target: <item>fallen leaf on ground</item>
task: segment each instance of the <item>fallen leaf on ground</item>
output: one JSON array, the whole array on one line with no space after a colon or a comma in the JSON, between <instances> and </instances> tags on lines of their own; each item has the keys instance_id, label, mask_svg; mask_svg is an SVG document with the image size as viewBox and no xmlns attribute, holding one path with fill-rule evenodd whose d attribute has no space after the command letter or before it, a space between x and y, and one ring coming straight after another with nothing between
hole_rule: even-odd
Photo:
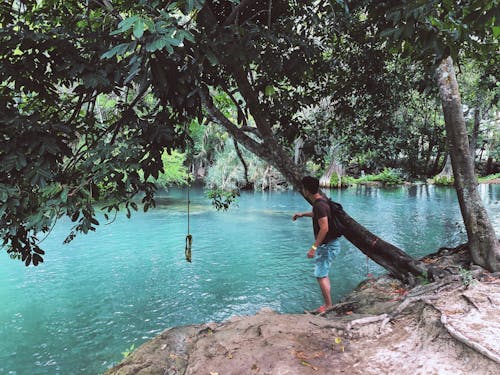
<instances>
[{"instance_id":1,"label":"fallen leaf on ground","mask_svg":"<svg viewBox=\"0 0 500 375\"><path fill-rule=\"evenodd\" d=\"M301 363L304 366L311 367L314 371L318 371L319 368L312 365L306 361L302 360Z\"/></svg>"}]
</instances>

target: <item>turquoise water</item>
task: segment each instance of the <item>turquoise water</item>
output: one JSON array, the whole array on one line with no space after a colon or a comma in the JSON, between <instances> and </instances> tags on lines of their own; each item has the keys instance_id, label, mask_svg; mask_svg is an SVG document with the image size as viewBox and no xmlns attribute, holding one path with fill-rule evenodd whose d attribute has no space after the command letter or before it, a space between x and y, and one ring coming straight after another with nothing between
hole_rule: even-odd
<instances>
[{"instance_id":1,"label":"turquoise water","mask_svg":"<svg viewBox=\"0 0 500 375\"><path fill-rule=\"evenodd\" d=\"M227 212L216 212L200 190L191 193L191 232L193 236L193 264L184 261L184 244L187 227L186 195L184 191L171 191L163 201L167 204L147 213L134 213L131 220L119 215L112 225L101 225L97 232L79 236L70 245L61 245L72 223L61 221L42 245L47 251L44 263L36 268L26 268L19 262L10 261L4 252L0 253L0 374L98 374L120 361L123 352L133 344L137 346L171 326L224 320L233 315L252 314L264 307L287 313L298 313L321 305L321 296L306 253L313 240L310 219L290 220L294 212L308 210L306 202L295 192L273 193L245 193L239 199L238 205ZM465 241L455 190L430 186L413 186L388 189L362 187L331 192L332 198L341 202L350 215L377 234L415 256L422 256L444 246L453 246ZM336 301L358 284L368 272L377 274L384 271L343 239L341 243L342 251L332 268L333 297ZM498 232L500 225L500 187L496 185L480 185L480 192Z\"/></svg>"}]
</instances>

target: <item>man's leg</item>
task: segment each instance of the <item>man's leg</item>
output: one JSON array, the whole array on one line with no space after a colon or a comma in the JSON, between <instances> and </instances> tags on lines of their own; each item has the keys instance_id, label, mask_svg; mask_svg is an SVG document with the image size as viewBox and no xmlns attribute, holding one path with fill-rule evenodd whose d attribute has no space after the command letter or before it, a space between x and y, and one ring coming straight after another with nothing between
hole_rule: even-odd
<instances>
[{"instance_id":1,"label":"man's leg","mask_svg":"<svg viewBox=\"0 0 500 375\"><path fill-rule=\"evenodd\" d=\"M325 303L325 307L328 308L332 307L331 291L330 280L328 276L327 277L317 278Z\"/></svg>"}]
</instances>

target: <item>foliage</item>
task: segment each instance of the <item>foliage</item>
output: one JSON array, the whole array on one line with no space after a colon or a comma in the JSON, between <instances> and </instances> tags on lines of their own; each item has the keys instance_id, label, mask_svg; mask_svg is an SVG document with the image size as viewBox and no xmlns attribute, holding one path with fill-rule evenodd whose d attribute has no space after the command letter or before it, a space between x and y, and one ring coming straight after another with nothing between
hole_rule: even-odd
<instances>
[{"instance_id":1,"label":"foliage","mask_svg":"<svg viewBox=\"0 0 500 375\"><path fill-rule=\"evenodd\" d=\"M210 188L218 187L223 190L237 190L239 187L244 185L244 172L241 163L236 154L231 142L227 141L223 150L219 151L216 155L214 163L209 170L204 183Z\"/></svg>"},{"instance_id":2,"label":"foliage","mask_svg":"<svg viewBox=\"0 0 500 375\"><path fill-rule=\"evenodd\" d=\"M186 160L185 153L182 153L176 150L171 151L171 153L164 151L161 157L163 166L163 170L160 170L157 178L150 176L146 181L153 183L156 188L161 188L166 189L173 185L185 185L188 183L189 175L186 165ZM139 169L138 173L140 178L143 179L144 175L143 171Z\"/></svg>"},{"instance_id":3,"label":"foliage","mask_svg":"<svg viewBox=\"0 0 500 375\"><path fill-rule=\"evenodd\" d=\"M432 281L430 281L427 273L422 273L421 275L417 276L417 279L421 285L427 285Z\"/></svg>"},{"instance_id":4,"label":"foliage","mask_svg":"<svg viewBox=\"0 0 500 375\"><path fill-rule=\"evenodd\" d=\"M418 0L398 0L393 2L361 1L355 3L367 9L367 22L377 27L380 36L391 43L391 45L407 55L412 55L423 61L431 68L435 67L444 57L451 56L454 61L458 61L461 53L486 61L491 58L493 63L496 54L500 32L497 13L498 7L498 1L474 0L463 0L458 4L452 1L439 2Z\"/></svg>"},{"instance_id":5,"label":"foliage","mask_svg":"<svg viewBox=\"0 0 500 375\"><path fill-rule=\"evenodd\" d=\"M341 187L345 187L358 184L362 184L370 182L379 182L385 185L396 185L404 183L404 179L401 171L396 169L384 168L384 170L377 174L370 174L366 175L356 178L346 175L341 177ZM333 173L330 183L330 187L338 187L338 175Z\"/></svg>"},{"instance_id":6,"label":"foliage","mask_svg":"<svg viewBox=\"0 0 500 375\"><path fill-rule=\"evenodd\" d=\"M463 285L467 288L472 285L475 281L473 277L473 275L471 271L463 268L463 267L460 266L459 268L459 272L462 280Z\"/></svg>"},{"instance_id":7,"label":"foliage","mask_svg":"<svg viewBox=\"0 0 500 375\"><path fill-rule=\"evenodd\" d=\"M188 181L189 175L185 162L186 158L184 154L174 150L169 154L166 150L162 155L162 160L164 167L164 172L160 172L157 180L156 181L160 186L166 188L172 185L185 185Z\"/></svg>"},{"instance_id":8,"label":"foliage","mask_svg":"<svg viewBox=\"0 0 500 375\"><path fill-rule=\"evenodd\" d=\"M402 177L401 172L400 170L391 169L389 168L385 168L381 173L375 176L375 180L383 183L388 185L401 184L403 181Z\"/></svg>"},{"instance_id":9,"label":"foliage","mask_svg":"<svg viewBox=\"0 0 500 375\"><path fill-rule=\"evenodd\" d=\"M354 180L352 177L348 176L341 176L340 179L340 185L339 182L339 175L335 173L331 176L330 183L330 187L347 187L353 184Z\"/></svg>"},{"instance_id":10,"label":"foliage","mask_svg":"<svg viewBox=\"0 0 500 375\"><path fill-rule=\"evenodd\" d=\"M224 211L228 210L231 205L237 202L237 198L239 195L239 190L225 190L218 188L214 188L216 189L211 189L207 190L207 197L212 200L212 204L217 208L215 209Z\"/></svg>"},{"instance_id":11,"label":"foliage","mask_svg":"<svg viewBox=\"0 0 500 375\"><path fill-rule=\"evenodd\" d=\"M478 178L478 182L485 182L497 179L500 179L500 173L496 173L498 174L487 175L489 176L480 177Z\"/></svg>"},{"instance_id":12,"label":"foliage","mask_svg":"<svg viewBox=\"0 0 500 375\"><path fill-rule=\"evenodd\" d=\"M454 184L454 179L452 176L440 175L436 175L432 180L434 184L442 186L453 186Z\"/></svg>"},{"instance_id":13,"label":"foliage","mask_svg":"<svg viewBox=\"0 0 500 375\"><path fill-rule=\"evenodd\" d=\"M395 185L403 183L404 181L402 177L401 171L394 169L388 168L384 168L384 170L378 174L374 175L367 175L354 180L354 181L358 183L365 182L380 182L386 185Z\"/></svg>"},{"instance_id":14,"label":"foliage","mask_svg":"<svg viewBox=\"0 0 500 375\"><path fill-rule=\"evenodd\" d=\"M0 110L2 114L0 140L0 234L8 253L29 265L41 263L44 252L38 245L38 233L48 232L58 218L66 214L76 223L66 241L70 241L79 232L85 233L95 230L99 223L95 217L94 203L103 201L106 214L123 206L130 216L130 208L137 209L132 197L142 192L145 211L154 204L153 195L156 187L148 179L158 177L163 165L161 156L164 150L184 147L186 135L178 130L178 124L182 124L185 114L157 104L157 100L145 97L145 70L140 68L142 56L133 56L134 41L125 48L122 37L111 33L117 26L117 19L111 16L110 10L75 1L64 2L64 5L50 1L2 3L0 38ZM114 2L116 14L133 12L136 6L127 2ZM112 46L114 56L122 50L124 57L100 58ZM142 23L136 18L134 24L135 38L139 36ZM172 38L180 42L183 34ZM122 21L118 27L124 29L126 24Z\"/></svg>"},{"instance_id":15,"label":"foliage","mask_svg":"<svg viewBox=\"0 0 500 375\"><path fill-rule=\"evenodd\" d=\"M133 344L123 352L122 353L123 359L127 358L135 349L135 344Z\"/></svg>"},{"instance_id":16,"label":"foliage","mask_svg":"<svg viewBox=\"0 0 500 375\"><path fill-rule=\"evenodd\" d=\"M246 165L247 171L246 179L243 163L238 156L233 141L227 140L223 149L218 151L215 155L213 164L209 168L208 173L205 179L205 185L211 189L216 188L226 191L238 190L250 184L256 190L264 190L271 189L274 185L275 189L283 183L283 177L273 168L240 145L241 155Z\"/></svg>"},{"instance_id":17,"label":"foliage","mask_svg":"<svg viewBox=\"0 0 500 375\"><path fill-rule=\"evenodd\" d=\"M400 75L413 62L402 59L380 39L379 30L412 28L415 35L404 31L405 38L426 41L426 29L439 40L453 40L454 30L460 30L457 42L467 41L470 46L491 41L491 34L496 32L489 15L497 2L472 0L454 10L448 1L441 7L432 2L409 1L373 3L369 1L300 3L281 0L271 2L171 0L94 2L41 0L0 3L0 164L0 235L8 253L30 265L42 262L43 251L38 244L38 235L48 233L58 218L68 216L76 224L66 240L71 240L77 234L97 230L96 203L101 203L106 215L124 208L128 215L138 207L133 198L143 196L144 210L154 206L155 183L164 167L163 153L190 149L195 155L187 155L187 163L196 162L196 155L209 161L225 142L216 129L202 147L196 149L189 135L200 136L189 129L215 121L242 146L279 170L289 182L297 184L302 168L289 162L294 141L299 137L306 139L303 153L318 164L333 143L325 134L333 134L355 157L371 152L392 167L403 150L396 143L401 124L394 115L415 83L413 73ZM321 107L326 97L329 110L323 121L301 121L302 111ZM395 32L385 36L401 44ZM479 49L483 57L494 48ZM461 20L459 26L453 26L453 19Z\"/></svg>"}]
</instances>

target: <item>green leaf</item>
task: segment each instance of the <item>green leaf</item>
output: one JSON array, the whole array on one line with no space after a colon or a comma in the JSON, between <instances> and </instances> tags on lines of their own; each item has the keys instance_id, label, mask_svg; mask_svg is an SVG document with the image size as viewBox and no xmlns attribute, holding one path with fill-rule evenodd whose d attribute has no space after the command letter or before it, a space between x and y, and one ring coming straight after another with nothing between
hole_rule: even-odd
<instances>
[{"instance_id":1,"label":"green leaf","mask_svg":"<svg viewBox=\"0 0 500 375\"><path fill-rule=\"evenodd\" d=\"M110 35L114 35L126 32L127 31L132 27L139 18L140 17L136 15L131 17L123 19L118 25L118 29L110 33Z\"/></svg>"},{"instance_id":2,"label":"green leaf","mask_svg":"<svg viewBox=\"0 0 500 375\"><path fill-rule=\"evenodd\" d=\"M167 43L166 45L165 43L165 47L169 53L173 53L174 51L171 45Z\"/></svg>"},{"instance_id":3,"label":"green leaf","mask_svg":"<svg viewBox=\"0 0 500 375\"><path fill-rule=\"evenodd\" d=\"M496 38L500 36L500 26L493 26L492 29L494 37Z\"/></svg>"},{"instance_id":4,"label":"green leaf","mask_svg":"<svg viewBox=\"0 0 500 375\"><path fill-rule=\"evenodd\" d=\"M179 46L182 44L183 38L184 37L179 37L179 33L177 32L171 37L166 37L168 36L163 37L167 42L167 44L169 44L173 46Z\"/></svg>"},{"instance_id":5,"label":"green leaf","mask_svg":"<svg viewBox=\"0 0 500 375\"><path fill-rule=\"evenodd\" d=\"M135 64L134 65L130 70L130 72L129 74L124 81L125 84L127 84L131 81L133 80L133 79L141 69L140 62L139 60L139 63Z\"/></svg>"},{"instance_id":6,"label":"green leaf","mask_svg":"<svg viewBox=\"0 0 500 375\"><path fill-rule=\"evenodd\" d=\"M211 65L214 66L218 65L219 63L218 59L217 58L211 51L207 51L205 55L208 59Z\"/></svg>"},{"instance_id":7,"label":"green leaf","mask_svg":"<svg viewBox=\"0 0 500 375\"><path fill-rule=\"evenodd\" d=\"M180 29L182 30L177 30L176 35L180 37L180 40L185 39L189 40L189 41L194 43L195 41L195 39L191 32L184 30Z\"/></svg>"},{"instance_id":8,"label":"green leaf","mask_svg":"<svg viewBox=\"0 0 500 375\"><path fill-rule=\"evenodd\" d=\"M116 55L116 56L123 55L128 49L130 45L130 43L123 43L114 47L102 55L101 54L101 59L108 59Z\"/></svg>"},{"instance_id":9,"label":"green leaf","mask_svg":"<svg viewBox=\"0 0 500 375\"><path fill-rule=\"evenodd\" d=\"M386 29L380 32L379 36L383 38L386 38L391 39L397 30L398 29L388 28L390 29Z\"/></svg>"},{"instance_id":10,"label":"green leaf","mask_svg":"<svg viewBox=\"0 0 500 375\"><path fill-rule=\"evenodd\" d=\"M274 86L269 85L265 87L265 95L267 96L271 96L275 94L275 90Z\"/></svg>"},{"instance_id":11,"label":"green leaf","mask_svg":"<svg viewBox=\"0 0 500 375\"><path fill-rule=\"evenodd\" d=\"M156 32L155 31L155 25L153 21L151 19L147 18L143 20L148 30L152 33Z\"/></svg>"},{"instance_id":12,"label":"green leaf","mask_svg":"<svg viewBox=\"0 0 500 375\"><path fill-rule=\"evenodd\" d=\"M172 3L168 5L167 10L170 11L178 9L178 5L176 1L172 2Z\"/></svg>"},{"instance_id":13,"label":"green leaf","mask_svg":"<svg viewBox=\"0 0 500 375\"><path fill-rule=\"evenodd\" d=\"M149 43L146 44L146 50L149 52L155 52L156 50L160 50L164 48L166 43L162 38L158 38L160 39L155 39L153 42Z\"/></svg>"},{"instance_id":14,"label":"green leaf","mask_svg":"<svg viewBox=\"0 0 500 375\"><path fill-rule=\"evenodd\" d=\"M68 194L68 190L67 189L63 189L61 195L61 197L60 198L63 203L67 203Z\"/></svg>"},{"instance_id":15,"label":"green leaf","mask_svg":"<svg viewBox=\"0 0 500 375\"><path fill-rule=\"evenodd\" d=\"M139 39L143 36L144 32L145 25L143 20L140 18L134 23L133 34L137 39Z\"/></svg>"},{"instance_id":16,"label":"green leaf","mask_svg":"<svg viewBox=\"0 0 500 375\"><path fill-rule=\"evenodd\" d=\"M7 208L7 205L6 204L2 204L1 206L0 204L0 220L1 218L4 214Z\"/></svg>"}]
</instances>

